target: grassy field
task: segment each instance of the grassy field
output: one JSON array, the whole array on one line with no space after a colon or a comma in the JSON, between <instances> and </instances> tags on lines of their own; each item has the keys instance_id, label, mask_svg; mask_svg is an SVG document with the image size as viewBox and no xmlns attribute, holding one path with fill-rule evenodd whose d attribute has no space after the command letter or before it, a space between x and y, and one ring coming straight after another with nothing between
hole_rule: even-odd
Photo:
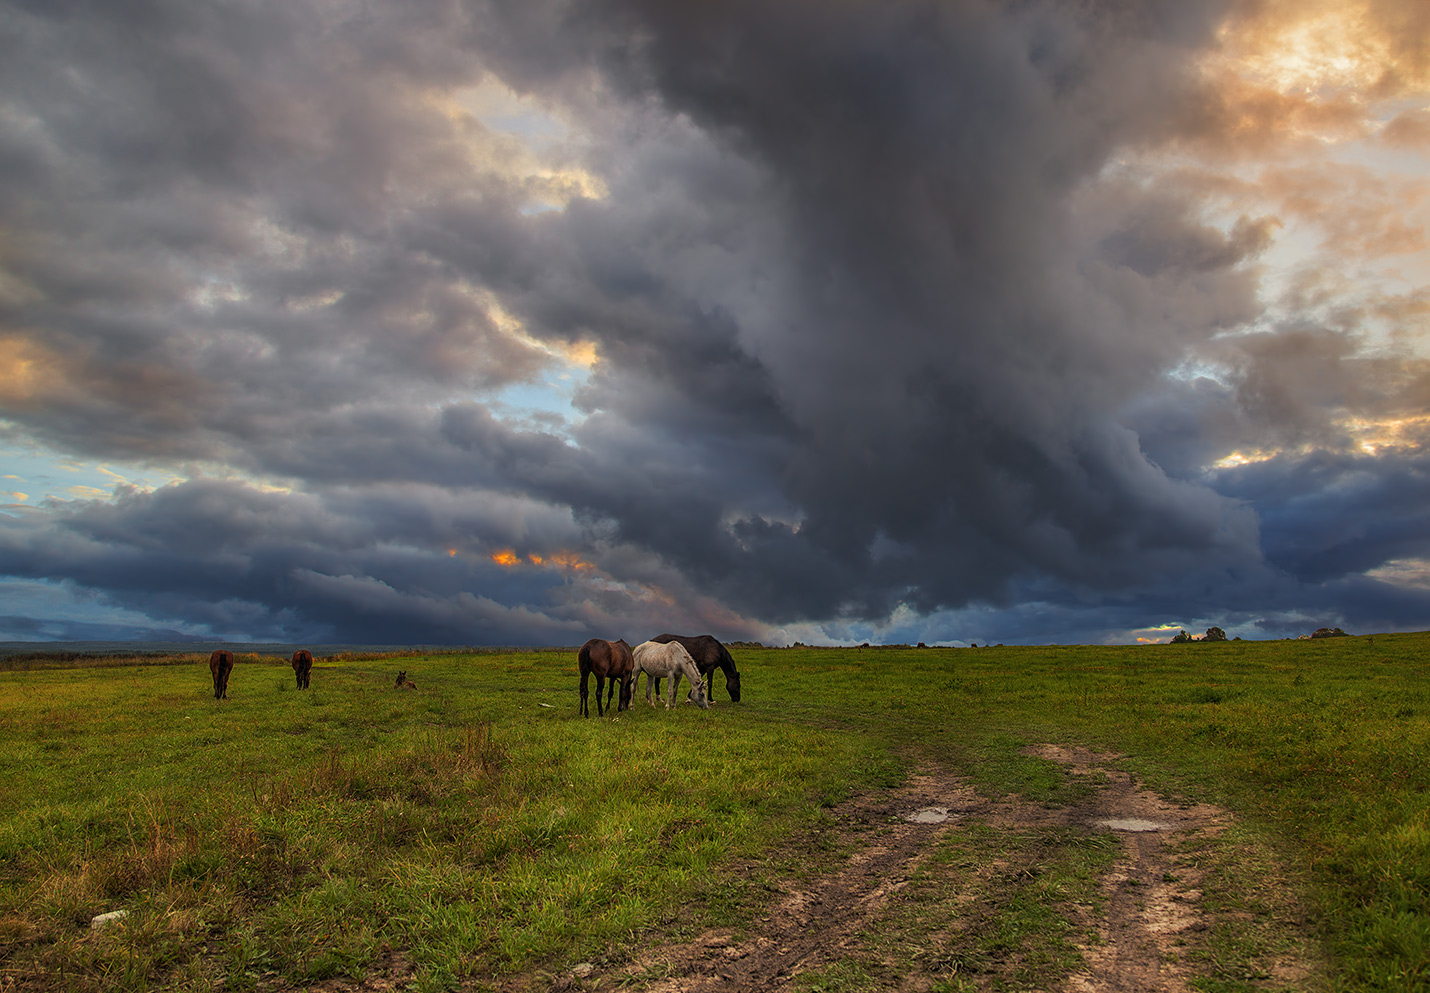
<instances>
[{"instance_id":1,"label":"grassy field","mask_svg":"<svg viewBox=\"0 0 1430 993\"><path fill-rule=\"evenodd\" d=\"M712 710L635 708L612 718L579 718L575 652L320 659L306 693L280 660L240 656L226 701L213 701L205 659L137 660L131 665L13 663L0 683L0 990L254 989L277 977L296 985L364 974L398 957L416 989L479 988L504 976L588 960L621 961L647 935L748 926L773 897L775 882L830 865L828 811L853 791L894 787L921 761L963 772L986 794L1063 802L1071 786L1063 769L1019 752L1030 743L1074 744L1126 754L1122 766L1164 794L1230 808L1237 822L1204 856L1218 873L1198 989L1277 989L1256 963L1310 934L1315 989L1418 991L1430 983L1430 634L1126 647L737 650L745 701L730 705L718 673ZM1045 988L1077 965L1047 899L1026 904L988 892L1029 971L977 981L950 974L937 989ZM970 865L1028 840L993 836L974 825L938 854L948 865ZM1102 857L1085 839L1065 838L1050 858L1073 891ZM855 957L811 981L810 989L878 989L886 981ZM925 910L904 906L879 941L913 941L946 895L930 890ZM91 917L122 908L123 923L91 931ZM399 668L418 684L415 692L392 689Z\"/></svg>"}]
</instances>

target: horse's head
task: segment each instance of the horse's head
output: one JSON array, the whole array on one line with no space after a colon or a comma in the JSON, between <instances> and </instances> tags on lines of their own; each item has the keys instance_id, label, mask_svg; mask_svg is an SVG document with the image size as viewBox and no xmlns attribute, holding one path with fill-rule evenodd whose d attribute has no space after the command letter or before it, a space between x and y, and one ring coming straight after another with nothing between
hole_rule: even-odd
<instances>
[{"instance_id":1,"label":"horse's head","mask_svg":"<svg viewBox=\"0 0 1430 993\"><path fill-rule=\"evenodd\" d=\"M709 702L704 683L697 670L694 677L690 679L691 685L690 700L702 709L709 709Z\"/></svg>"},{"instance_id":2,"label":"horse's head","mask_svg":"<svg viewBox=\"0 0 1430 993\"><path fill-rule=\"evenodd\" d=\"M741 694L739 673L732 668L726 672L726 683L727 691L732 702L740 702Z\"/></svg>"}]
</instances>

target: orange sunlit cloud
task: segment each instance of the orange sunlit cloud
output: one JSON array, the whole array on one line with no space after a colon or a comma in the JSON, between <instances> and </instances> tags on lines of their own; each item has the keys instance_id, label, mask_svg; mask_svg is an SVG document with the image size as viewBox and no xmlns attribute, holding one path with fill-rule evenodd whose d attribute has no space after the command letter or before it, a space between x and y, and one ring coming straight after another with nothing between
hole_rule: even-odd
<instances>
[{"instance_id":1,"label":"orange sunlit cloud","mask_svg":"<svg viewBox=\"0 0 1430 993\"><path fill-rule=\"evenodd\" d=\"M523 557L517 554L514 549L507 548L491 552L489 558L497 564L511 569L526 562L536 566L549 566L578 571L593 570L597 567L592 563L581 559L577 554L569 552L560 552L548 555L532 552Z\"/></svg>"},{"instance_id":2,"label":"orange sunlit cloud","mask_svg":"<svg viewBox=\"0 0 1430 993\"><path fill-rule=\"evenodd\" d=\"M1275 0L1245 8L1246 13L1222 24L1216 50L1202 60L1201 69L1217 105L1210 109L1202 139L1221 148L1264 149L1282 140L1332 142L1358 139L1382 130L1388 118L1407 111L1403 101L1421 102L1430 86L1430 69L1416 41L1430 30L1430 6L1418 0L1391 3L1380 0ZM1395 129L1391 140L1415 142L1418 121L1413 114Z\"/></svg>"},{"instance_id":3,"label":"orange sunlit cloud","mask_svg":"<svg viewBox=\"0 0 1430 993\"><path fill-rule=\"evenodd\" d=\"M549 561L554 565L574 570L591 570L596 568L595 564L583 560L573 553L562 552L549 556Z\"/></svg>"},{"instance_id":4,"label":"orange sunlit cloud","mask_svg":"<svg viewBox=\"0 0 1430 993\"><path fill-rule=\"evenodd\" d=\"M19 407L43 395L43 391L63 381L63 362L59 356L36 341L17 336L0 338L0 390L7 398L6 406Z\"/></svg>"}]
</instances>

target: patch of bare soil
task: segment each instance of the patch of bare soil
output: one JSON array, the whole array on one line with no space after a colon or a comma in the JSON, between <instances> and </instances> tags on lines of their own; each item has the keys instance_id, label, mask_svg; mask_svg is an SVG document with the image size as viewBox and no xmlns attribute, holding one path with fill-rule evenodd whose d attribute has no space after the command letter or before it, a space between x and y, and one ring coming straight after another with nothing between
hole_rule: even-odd
<instances>
[{"instance_id":1,"label":"patch of bare soil","mask_svg":"<svg viewBox=\"0 0 1430 993\"><path fill-rule=\"evenodd\" d=\"M1027 750L1031 754L1069 765L1075 775L1101 774L1105 781L1089 803L1066 811L1067 820L1116 831L1122 843L1121 855L1102 883L1108 906L1096 925L1101 942L1081 949L1088 969L1071 977L1067 989L1073 993L1112 993L1116 991L1152 991L1166 993L1187 992L1191 971L1172 950L1181 936L1204 929L1200 909L1202 874L1200 867L1169 852L1169 842L1195 832L1211 835L1220 832L1231 820L1228 812L1211 806L1175 804L1137 785L1129 774L1102 766L1119 757L1043 744Z\"/></svg>"},{"instance_id":2,"label":"patch of bare soil","mask_svg":"<svg viewBox=\"0 0 1430 993\"><path fill-rule=\"evenodd\" d=\"M839 871L802 886L792 884L752 931L738 938L729 931L710 931L687 943L646 947L633 961L607 969L585 962L553 975L517 977L498 987L503 990L625 988L661 993L790 989L801 974L842 960L874 931L891 903L947 833L973 821L1020 831L1074 825L1092 832L1108 832L1119 840L1122 853L1102 880L1105 911L1094 919L1089 907L1080 925L1099 939L1079 946L1087 967L1064 982L1064 993L1182 993L1193 973L1172 948L1204 926L1200 909L1202 871L1173 852L1172 841L1221 831L1231 816L1218 808L1174 803L1138 786L1129 775L1106 765L1119 757L1042 744L1027 753L1067 765L1074 776L1096 776L1098 785L1087 801L1071 808L1051 808L1018 800L995 802L979 796L961 779L936 768L925 768L897 792L856 796L835 811L849 842L868 842ZM899 987L926 990L935 977L911 974ZM997 866L1000 877L1037 872L1037 867Z\"/></svg>"}]
</instances>

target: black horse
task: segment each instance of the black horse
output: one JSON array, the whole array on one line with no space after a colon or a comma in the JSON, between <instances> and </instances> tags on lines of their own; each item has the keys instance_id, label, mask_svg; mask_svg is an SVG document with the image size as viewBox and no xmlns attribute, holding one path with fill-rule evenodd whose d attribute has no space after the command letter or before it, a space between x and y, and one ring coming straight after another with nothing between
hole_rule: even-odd
<instances>
[{"instance_id":1,"label":"black horse","mask_svg":"<svg viewBox=\"0 0 1430 993\"><path fill-rule=\"evenodd\" d=\"M297 688L301 690L309 688L310 676L313 660L311 653L307 650L299 649L293 655L291 664L296 676Z\"/></svg>"},{"instance_id":2,"label":"black horse","mask_svg":"<svg viewBox=\"0 0 1430 993\"><path fill-rule=\"evenodd\" d=\"M211 654L210 663L211 673L213 678L214 692L215 699L227 699L227 688L230 675L234 666L234 656L232 652L227 650L216 650Z\"/></svg>"},{"instance_id":3,"label":"black horse","mask_svg":"<svg viewBox=\"0 0 1430 993\"><path fill-rule=\"evenodd\" d=\"M590 639L578 651L578 663L580 675L580 711L583 716L589 716L588 697L588 678L593 672L596 676L596 699L599 717L609 708L618 684L620 688L618 712L629 708L633 694L635 665L631 647L623 640L611 642L600 639ZM605 680L610 679L610 690L605 690ZM602 706L603 690L606 698L604 710Z\"/></svg>"},{"instance_id":4,"label":"black horse","mask_svg":"<svg viewBox=\"0 0 1430 993\"><path fill-rule=\"evenodd\" d=\"M711 675L717 667L725 673L727 691L732 702L739 702L741 698L740 677L733 659L725 646L711 635L689 636L662 634L649 640L663 644L677 641L686 648L695 662L703 678L707 680L707 697L713 700L713 680ZM660 694L660 681L656 679L655 694Z\"/></svg>"}]
</instances>

